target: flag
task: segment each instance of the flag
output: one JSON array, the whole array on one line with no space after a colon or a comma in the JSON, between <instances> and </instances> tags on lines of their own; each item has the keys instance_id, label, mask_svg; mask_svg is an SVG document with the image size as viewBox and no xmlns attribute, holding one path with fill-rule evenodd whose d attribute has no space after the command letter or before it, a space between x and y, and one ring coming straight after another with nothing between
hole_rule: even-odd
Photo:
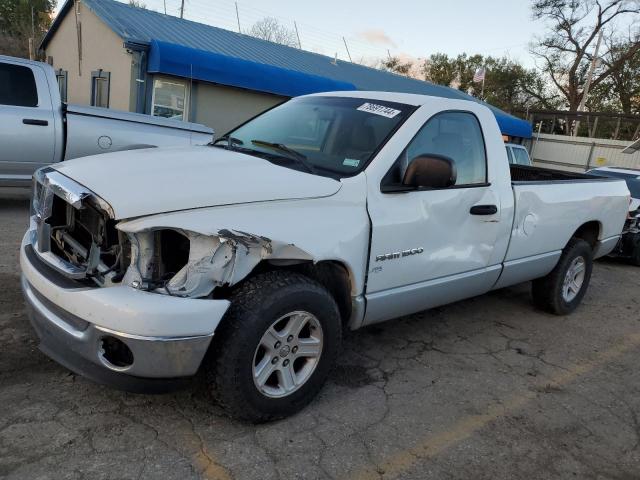
<instances>
[{"instance_id":1,"label":"flag","mask_svg":"<svg viewBox=\"0 0 640 480\"><path fill-rule=\"evenodd\" d=\"M473 77L473 81L474 83L478 83L483 82L485 78L486 70L484 67L481 67L476 70L474 75Z\"/></svg>"}]
</instances>

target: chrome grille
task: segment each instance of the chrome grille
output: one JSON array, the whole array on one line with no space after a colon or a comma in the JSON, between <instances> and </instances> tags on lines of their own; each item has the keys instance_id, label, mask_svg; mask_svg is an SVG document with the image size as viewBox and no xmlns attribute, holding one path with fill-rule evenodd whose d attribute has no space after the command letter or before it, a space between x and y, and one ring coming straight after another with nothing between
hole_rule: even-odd
<instances>
[{"instance_id":1,"label":"chrome grille","mask_svg":"<svg viewBox=\"0 0 640 480\"><path fill-rule=\"evenodd\" d=\"M105 260L115 262L119 255L119 244L111 207L90 191L67 177L52 169L43 169L34 174L34 183L32 207L32 218L35 224L33 232L32 242L37 255L53 268L67 276L76 279L90 278L99 279L101 275L114 269L105 265Z\"/></svg>"}]
</instances>

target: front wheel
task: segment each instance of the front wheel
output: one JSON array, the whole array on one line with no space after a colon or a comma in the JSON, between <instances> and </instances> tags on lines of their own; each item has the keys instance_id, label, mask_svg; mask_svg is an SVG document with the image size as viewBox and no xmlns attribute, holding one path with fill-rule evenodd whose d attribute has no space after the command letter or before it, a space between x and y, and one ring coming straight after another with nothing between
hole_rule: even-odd
<instances>
[{"instance_id":1,"label":"front wheel","mask_svg":"<svg viewBox=\"0 0 640 480\"><path fill-rule=\"evenodd\" d=\"M313 399L324 383L337 355L341 340L341 321L336 302L324 287L310 278L293 272L275 271L260 274L248 280L232 295L230 307L214 338L212 361L208 369L214 397L233 416L255 422L267 421L287 416L301 409Z\"/></svg>"},{"instance_id":2,"label":"front wheel","mask_svg":"<svg viewBox=\"0 0 640 480\"><path fill-rule=\"evenodd\" d=\"M580 303L587 290L593 267L593 255L591 247L587 242L581 239L573 238L565 248L555 268L546 276L532 281L532 294L535 305L544 310L557 315L565 315L574 311Z\"/></svg>"}]
</instances>

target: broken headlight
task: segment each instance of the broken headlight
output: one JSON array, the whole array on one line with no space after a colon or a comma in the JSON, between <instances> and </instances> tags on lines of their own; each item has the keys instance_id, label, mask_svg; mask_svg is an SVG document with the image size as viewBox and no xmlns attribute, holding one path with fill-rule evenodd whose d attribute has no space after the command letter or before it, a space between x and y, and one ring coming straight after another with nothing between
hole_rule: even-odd
<instances>
[{"instance_id":1,"label":"broken headlight","mask_svg":"<svg viewBox=\"0 0 640 480\"><path fill-rule=\"evenodd\" d=\"M263 243L247 241L240 242L235 238L230 238L217 235L204 235L189 231L169 229L159 229L127 234L131 245L131 260L123 282L129 285L143 290L175 296L198 298L207 297L217 286L232 285L248 274L262 257ZM236 261L239 250L247 260L240 264Z\"/></svg>"}]
</instances>

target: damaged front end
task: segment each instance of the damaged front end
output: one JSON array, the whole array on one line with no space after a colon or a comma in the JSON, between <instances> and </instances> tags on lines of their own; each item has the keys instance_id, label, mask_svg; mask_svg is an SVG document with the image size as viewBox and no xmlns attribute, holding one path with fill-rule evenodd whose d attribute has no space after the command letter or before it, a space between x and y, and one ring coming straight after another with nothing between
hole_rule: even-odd
<instances>
[{"instance_id":1,"label":"damaged front end","mask_svg":"<svg viewBox=\"0 0 640 480\"><path fill-rule=\"evenodd\" d=\"M313 257L296 246L255 234L229 229L221 229L214 233L199 233L178 228L160 227L132 231L127 228L127 221L118 222L110 206L91 191L51 169L41 169L34 177L34 193L32 207L32 244L39 257L52 267L67 276L88 285L103 287L127 285L141 290L180 297L203 298L210 296L215 288L232 286L241 281L262 261L285 262L311 261Z\"/></svg>"},{"instance_id":2,"label":"damaged front end","mask_svg":"<svg viewBox=\"0 0 640 480\"><path fill-rule=\"evenodd\" d=\"M313 260L308 254L293 245L275 241L265 237L235 230L222 229L215 235L207 235L189 231L162 228L127 234L131 248L131 259L123 280L127 284L140 289L169 295L196 298L208 297L217 287L232 286L244 279L261 261L282 259L306 261Z\"/></svg>"}]
</instances>

